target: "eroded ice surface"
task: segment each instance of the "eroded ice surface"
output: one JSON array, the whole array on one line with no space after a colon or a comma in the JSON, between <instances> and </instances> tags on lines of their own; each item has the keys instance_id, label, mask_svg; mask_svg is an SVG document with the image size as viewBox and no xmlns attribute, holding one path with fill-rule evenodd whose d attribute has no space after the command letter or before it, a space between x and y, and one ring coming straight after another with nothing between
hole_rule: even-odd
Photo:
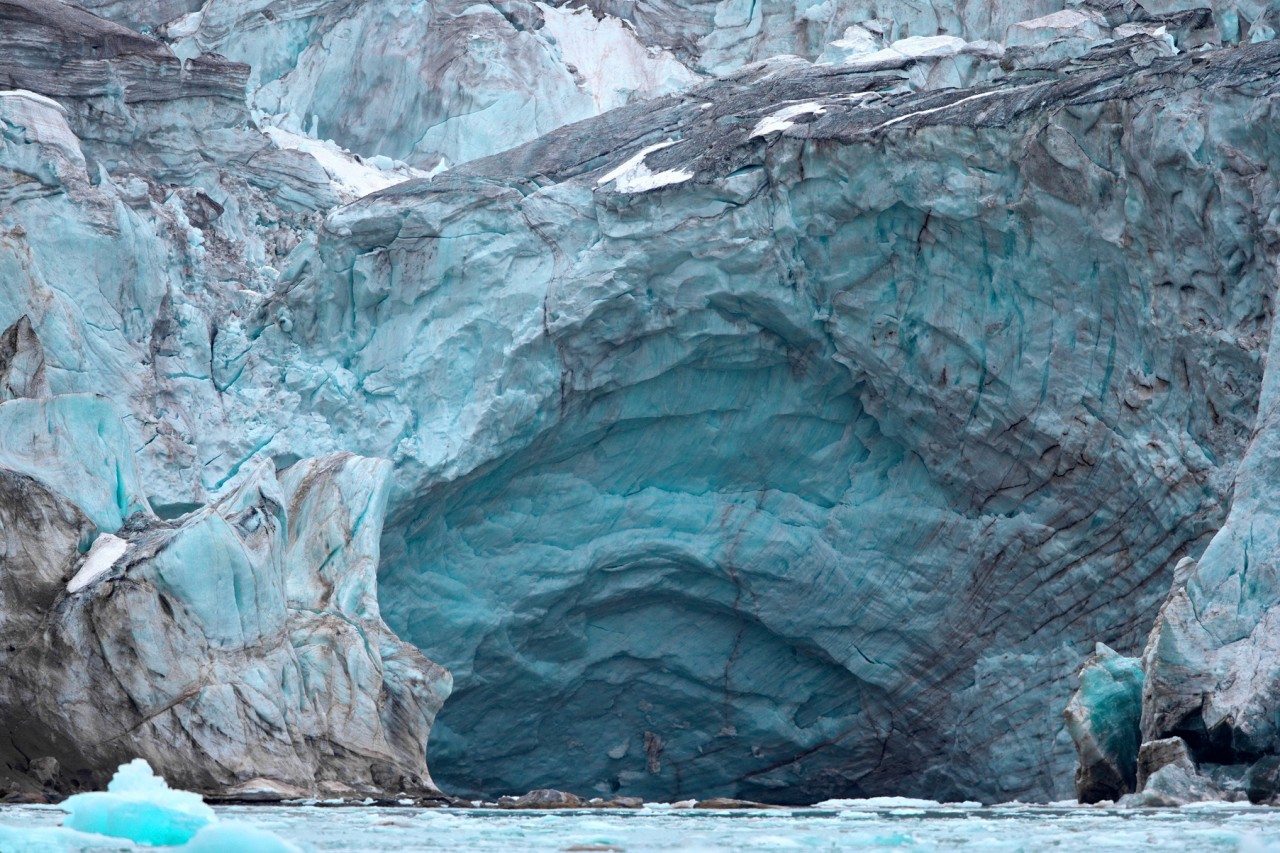
<instances>
[{"instance_id":1,"label":"eroded ice surface","mask_svg":"<svg viewBox=\"0 0 1280 853\"><path fill-rule=\"evenodd\" d=\"M542 851L585 850L616 851L863 850L869 849L1019 851L1126 851L1131 850L1280 851L1280 815L1271 809L1235 806L1176 810L1126 811L1094 808L1021 806L978 808L935 804L920 808L869 805L863 808L714 813L690 809L652 808L630 811L576 812L522 812L369 808L287 807L217 807L220 820L252 821L260 831L291 839L301 851L340 851L379 853L386 851ZM54 828L61 813L50 807L0 807L0 844L11 853L133 849L92 835L80 838ZM244 853L263 849L242 844L229 848ZM61 846L47 846L55 837Z\"/></svg>"}]
</instances>

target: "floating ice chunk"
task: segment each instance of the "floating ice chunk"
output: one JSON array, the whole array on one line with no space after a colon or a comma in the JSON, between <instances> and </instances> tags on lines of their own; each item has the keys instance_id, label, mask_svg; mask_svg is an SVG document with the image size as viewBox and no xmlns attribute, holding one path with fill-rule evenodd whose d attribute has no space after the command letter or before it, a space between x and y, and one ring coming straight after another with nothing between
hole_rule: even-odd
<instances>
[{"instance_id":1,"label":"floating ice chunk","mask_svg":"<svg viewBox=\"0 0 1280 853\"><path fill-rule=\"evenodd\" d=\"M21 827L0 825L0 849L8 853L68 853L76 851L134 850L135 846L131 841L106 837L100 834L86 833L63 827Z\"/></svg>"},{"instance_id":2,"label":"floating ice chunk","mask_svg":"<svg viewBox=\"0 0 1280 853\"><path fill-rule=\"evenodd\" d=\"M299 848L271 832L240 821L226 821L205 825L188 844L181 848L182 853L249 853L298 853Z\"/></svg>"},{"instance_id":3,"label":"floating ice chunk","mask_svg":"<svg viewBox=\"0 0 1280 853\"><path fill-rule=\"evenodd\" d=\"M125 540L108 533L103 533L95 539L84 563L77 573L67 584L67 592L74 593L90 585L109 570L130 548L130 543Z\"/></svg>"},{"instance_id":4,"label":"floating ice chunk","mask_svg":"<svg viewBox=\"0 0 1280 853\"><path fill-rule=\"evenodd\" d=\"M823 808L853 810L908 809L928 809L966 807L976 807L978 803L955 803L945 804L938 801L901 797L874 797L862 799L831 799L815 804L815 808Z\"/></svg>"},{"instance_id":5,"label":"floating ice chunk","mask_svg":"<svg viewBox=\"0 0 1280 853\"><path fill-rule=\"evenodd\" d=\"M825 113L826 109L822 104L810 102L789 106L763 119L756 124L749 137L753 138L775 132L781 132L793 126L795 119L803 115L820 115Z\"/></svg>"},{"instance_id":6,"label":"floating ice chunk","mask_svg":"<svg viewBox=\"0 0 1280 853\"><path fill-rule=\"evenodd\" d=\"M136 759L120 767L104 792L83 793L70 797L60 806L69 813L63 826L82 832L90 832L151 845L180 845L189 841L202 829L216 820L214 813L197 793L171 789L162 777L157 777L144 759Z\"/></svg>"},{"instance_id":7,"label":"floating ice chunk","mask_svg":"<svg viewBox=\"0 0 1280 853\"><path fill-rule=\"evenodd\" d=\"M688 180L693 177L693 173L684 169L670 170L654 173L643 162L649 154L676 144L677 140L668 140L648 146L598 180L597 185L602 186L607 183L614 182L616 191L624 193L637 193Z\"/></svg>"}]
</instances>

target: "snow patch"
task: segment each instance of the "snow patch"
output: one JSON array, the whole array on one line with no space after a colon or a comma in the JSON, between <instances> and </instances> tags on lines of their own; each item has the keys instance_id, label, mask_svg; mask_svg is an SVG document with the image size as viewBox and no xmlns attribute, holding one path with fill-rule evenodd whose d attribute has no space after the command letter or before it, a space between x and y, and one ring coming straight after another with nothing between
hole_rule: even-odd
<instances>
[{"instance_id":1,"label":"snow patch","mask_svg":"<svg viewBox=\"0 0 1280 853\"><path fill-rule=\"evenodd\" d=\"M827 46L816 64L844 64L855 59L872 53L880 49L883 42L877 34L862 26L854 25L846 28L841 38L831 42Z\"/></svg>"},{"instance_id":2,"label":"snow patch","mask_svg":"<svg viewBox=\"0 0 1280 853\"><path fill-rule=\"evenodd\" d=\"M771 133L784 131L794 125L794 119L804 115L820 115L826 112L824 105L818 103L810 102L789 106L761 120L752 131L749 138L753 138Z\"/></svg>"},{"instance_id":3,"label":"snow patch","mask_svg":"<svg viewBox=\"0 0 1280 853\"><path fill-rule=\"evenodd\" d=\"M854 68L873 67L888 62L900 62L911 59L952 57L961 54L968 44L965 40L954 36L939 35L941 36L915 36L893 42L889 47L867 54L850 56L844 64Z\"/></svg>"},{"instance_id":4,"label":"snow patch","mask_svg":"<svg viewBox=\"0 0 1280 853\"><path fill-rule=\"evenodd\" d=\"M413 168L381 155L363 161L331 140L323 141L275 126L266 126L261 129L279 149L286 150L298 150L313 157L327 173L335 190L344 201L352 201L411 179L431 177L443 169L427 172Z\"/></svg>"},{"instance_id":5,"label":"snow patch","mask_svg":"<svg viewBox=\"0 0 1280 853\"><path fill-rule=\"evenodd\" d=\"M1004 89L995 89L966 97L945 105L938 107L911 113L891 119L873 128L872 132L881 130L914 117L932 114L953 108L963 104L983 99L1001 93L1011 93L1031 87L1023 86Z\"/></svg>"},{"instance_id":6,"label":"snow patch","mask_svg":"<svg viewBox=\"0 0 1280 853\"><path fill-rule=\"evenodd\" d=\"M132 546L125 540L108 533L103 533L96 538L83 565L67 585L67 593L75 593L88 586L108 572L111 568Z\"/></svg>"},{"instance_id":7,"label":"snow patch","mask_svg":"<svg viewBox=\"0 0 1280 853\"><path fill-rule=\"evenodd\" d=\"M581 88L592 97L597 113L623 106L636 99L645 99L684 90L700 81L700 77L681 63L668 50L642 45L629 23L610 15L605 15L598 20L588 7L569 9L538 2L545 21L543 31L553 38L564 64L574 66Z\"/></svg>"},{"instance_id":8,"label":"snow patch","mask_svg":"<svg viewBox=\"0 0 1280 853\"><path fill-rule=\"evenodd\" d=\"M1008 46L1023 46L1040 44L1063 36L1090 39L1105 38L1108 34L1104 19L1098 13L1067 9L1029 20L1014 23L1007 28L1004 41Z\"/></svg>"},{"instance_id":9,"label":"snow patch","mask_svg":"<svg viewBox=\"0 0 1280 853\"><path fill-rule=\"evenodd\" d=\"M190 38L196 34L203 22L204 9L200 9L184 15L167 24L164 28L165 37L172 40Z\"/></svg>"},{"instance_id":10,"label":"snow patch","mask_svg":"<svg viewBox=\"0 0 1280 853\"><path fill-rule=\"evenodd\" d=\"M615 190L622 193L638 193L686 181L693 177L693 173L685 169L667 170L655 173L645 165L644 160L650 154L677 144L677 140L668 140L646 147L619 166L602 176L597 182L598 187L610 182L615 182Z\"/></svg>"},{"instance_id":11,"label":"snow patch","mask_svg":"<svg viewBox=\"0 0 1280 853\"><path fill-rule=\"evenodd\" d=\"M1065 9L1036 18L1016 23L1012 26L1027 30L1040 29L1068 30L1097 24L1099 16L1072 9Z\"/></svg>"},{"instance_id":12,"label":"snow patch","mask_svg":"<svg viewBox=\"0 0 1280 853\"><path fill-rule=\"evenodd\" d=\"M52 108L58 111L63 116L69 115L67 109L61 104L55 100L46 96L28 90L20 89L0 91L0 97L9 98L16 98L32 102L39 105Z\"/></svg>"}]
</instances>

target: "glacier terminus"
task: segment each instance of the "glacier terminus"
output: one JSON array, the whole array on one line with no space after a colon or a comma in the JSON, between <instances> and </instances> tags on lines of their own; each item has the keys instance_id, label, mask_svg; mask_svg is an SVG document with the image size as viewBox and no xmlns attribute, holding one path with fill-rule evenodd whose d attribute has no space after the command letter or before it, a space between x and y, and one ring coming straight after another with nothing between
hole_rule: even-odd
<instances>
[{"instance_id":1,"label":"glacier terminus","mask_svg":"<svg viewBox=\"0 0 1280 853\"><path fill-rule=\"evenodd\" d=\"M0 721L0 796L30 804L65 802L72 822L39 830L68 845L158 792L191 831L140 843L276 843L213 813L258 802L366 801L379 807L639 808L642 802L801 806L891 797L967 805L1077 803L1161 809L1196 802L1280 805L1280 340L1273 333L1280 245L1280 5L1262 0L544 0L3 0L0 4Z\"/></svg>"}]
</instances>

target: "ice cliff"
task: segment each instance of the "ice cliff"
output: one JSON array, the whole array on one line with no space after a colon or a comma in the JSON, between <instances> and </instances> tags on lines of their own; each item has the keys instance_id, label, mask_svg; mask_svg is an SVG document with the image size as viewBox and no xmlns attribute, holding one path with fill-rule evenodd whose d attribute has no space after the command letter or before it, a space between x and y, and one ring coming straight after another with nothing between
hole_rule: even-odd
<instances>
[{"instance_id":1,"label":"ice cliff","mask_svg":"<svg viewBox=\"0 0 1280 853\"><path fill-rule=\"evenodd\" d=\"M341 454L298 462L278 478L268 462L213 504L173 522L158 519L143 501L118 412L101 396L69 394L0 403L0 429L5 449L0 466L0 517L5 535L5 573L0 578L0 713L8 733L0 752L10 767L24 768L32 757L54 757L69 788L96 784L110 763L140 754L200 790L354 793L370 790L436 791L425 766L425 746L434 716L449 688L449 675L392 634L379 617L374 583L389 463Z\"/></svg>"},{"instance_id":2,"label":"ice cliff","mask_svg":"<svg viewBox=\"0 0 1280 853\"><path fill-rule=\"evenodd\" d=\"M885 97L875 76L781 61L677 98L615 112L427 183L407 183L335 213L283 284L296 360L333 363L355 351L348 382L387 419L382 447L396 441L402 494L389 526L380 594L391 625L453 669L458 685L436 728L433 755L455 786L519 788L550 782L569 759L583 777L644 794L727 789L742 796L816 798L835 790L1005 797L1062 794L1071 746L1059 726L1073 660L1098 637L1130 650L1139 645L1179 556L1199 550L1222 521L1232 472L1252 424L1275 277L1266 234L1275 188L1263 169L1272 147L1269 88L1280 49L1267 45L1139 63L1112 49L1070 74L1027 77L974 91Z\"/></svg>"},{"instance_id":3,"label":"ice cliff","mask_svg":"<svg viewBox=\"0 0 1280 853\"><path fill-rule=\"evenodd\" d=\"M93 13L51 0L9 0L0 14L0 415L4 532L0 713L17 735L0 752L12 775L48 755L84 785L137 754L184 788L434 789L424 751L446 790L489 794L549 787L664 798L717 794L794 802L889 793L944 799L1064 798L1071 790L1072 734L1114 790L1143 783L1142 743L1190 737L1190 766L1237 729L1226 764L1275 752L1266 703L1233 666L1266 657L1271 592L1250 562L1248 607L1206 628L1198 603L1237 589L1232 554L1266 506L1272 298L1276 287L1276 76L1280 63L1270 6L1160 4L673 4L578 11L544 4L92 2ZM1101 641L1117 651L1092 664L1064 727L1076 666ZM1185 557L1142 672L1132 664ZM1207 679L1229 687L1197 712Z\"/></svg>"}]
</instances>

